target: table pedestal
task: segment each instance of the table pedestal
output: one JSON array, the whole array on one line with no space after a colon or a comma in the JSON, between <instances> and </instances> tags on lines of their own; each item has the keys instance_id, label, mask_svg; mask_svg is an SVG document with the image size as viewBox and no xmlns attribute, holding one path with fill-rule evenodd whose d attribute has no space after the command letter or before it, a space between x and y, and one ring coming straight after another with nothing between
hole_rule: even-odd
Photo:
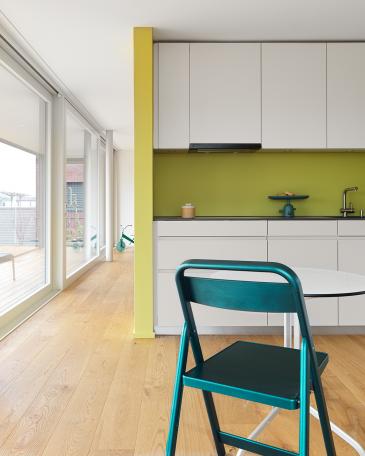
<instances>
[{"instance_id":1,"label":"table pedestal","mask_svg":"<svg viewBox=\"0 0 365 456\"><path fill-rule=\"evenodd\" d=\"M287 347L300 349L301 339L301 333L297 316L293 314L294 320L293 322L291 314L284 314L284 346ZM330 422L332 431L354 448L358 455L365 456L365 449L354 439L334 423ZM250 439L256 439L281 410L278 408L274 407L265 418L254 430L248 437ZM319 420L319 416L317 410L311 406L310 408L310 412L312 416ZM242 456L248 453L244 450L239 450L236 456ZM294 334L292 329L294 326Z\"/></svg>"}]
</instances>

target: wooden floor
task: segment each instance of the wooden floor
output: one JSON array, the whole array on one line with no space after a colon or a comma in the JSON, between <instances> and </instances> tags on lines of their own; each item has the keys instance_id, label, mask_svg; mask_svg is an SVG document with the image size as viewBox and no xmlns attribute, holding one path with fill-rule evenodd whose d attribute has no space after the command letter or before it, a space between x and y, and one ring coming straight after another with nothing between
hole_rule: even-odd
<instances>
[{"instance_id":1,"label":"wooden floor","mask_svg":"<svg viewBox=\"0 0 365 456\"><path fill-rule=\"evenodd\" d=\"M160 337L153 340L132 340L132 250L117 257L115 263L102 263L60 295L0 344L0 456L142 456L163 455L169 416L169 407L178 346L177 337ZM365 445L365 337L332 337L316 338L318 348L330 352L331 361L324 377L331 418ZM183 406L181 429L178 442L178 455L192 456L214 455L204 409L199 392L186 390ZM223 430L248 434L268 408L217 396L217 406ZM282 412L263 435L262 440L292 449L296 448L298 415L294 412ZM231 337L203 337L207 355L236 339ZM311 456L324 455L318 423L312 420ZM336 438L335 442L338 456L357 454ZM280 338L265 336L250 339L280 344ZM227 454L235 454L235 450L227 448Z\"/></svg>"}]
</instances>

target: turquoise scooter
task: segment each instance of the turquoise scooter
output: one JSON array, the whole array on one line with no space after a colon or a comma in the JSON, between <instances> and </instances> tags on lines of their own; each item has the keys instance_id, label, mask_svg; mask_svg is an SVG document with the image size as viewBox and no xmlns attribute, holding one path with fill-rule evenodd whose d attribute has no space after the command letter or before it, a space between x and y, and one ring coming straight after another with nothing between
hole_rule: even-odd
<instances>
[{"instance_id":1,"label":"turquoise scooter","mask_svg":"<svg viewBox=\"0 0 365 456\"><path fill-rule=\"evenodd\" d=\"M128 227L132 227L132 225L127 225L124 227L121 225L122 230L120 239L119 240L116 245L116 250L119 252L123 252L126 248L127 246L126 241L129 242L129 246L130 244L134 244L134 236L125 234L125 232Z\"/></svg>"}]
</instances>

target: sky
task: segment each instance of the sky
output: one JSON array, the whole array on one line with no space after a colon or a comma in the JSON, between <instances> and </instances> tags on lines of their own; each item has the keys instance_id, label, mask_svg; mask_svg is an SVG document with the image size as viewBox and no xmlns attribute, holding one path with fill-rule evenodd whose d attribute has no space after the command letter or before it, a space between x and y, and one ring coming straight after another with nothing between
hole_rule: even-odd
<instances>
[{"instance_id":1,"label":"sky","mask_svg":"<svg viewBox=\"0 0 365 456\"><path fill-rule=\"evenodd\" d=\"M29 195L36 196L36 155L24 151L0 142L0 192L15 192Z\"/></svg>"}]
</instances>

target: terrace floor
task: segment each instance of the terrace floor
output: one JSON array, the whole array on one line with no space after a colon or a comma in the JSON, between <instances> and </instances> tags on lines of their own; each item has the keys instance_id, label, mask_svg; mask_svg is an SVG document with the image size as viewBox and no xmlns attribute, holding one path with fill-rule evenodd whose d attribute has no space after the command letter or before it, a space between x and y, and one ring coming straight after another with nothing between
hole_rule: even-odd
<instances>
[{"instance_id":1,"label":"terrace floor","mask_svg":"<svg viewBox=\"0 0 365 456\"><path fill-rule=\"evenodd\" d=\"M36 291L44 286L46 281L45 272L44 249L40 248L36 248L29 246L9 246L0 245L0 252L5 253L12 253L15 258L15 280L13 280L12 271L12 262L10 261L4 263L0 263L0 313L12 307Z\"/></svg>"},{"instance_id":2,"label":"terrace floor","mask_svg":"<svg viewBox=\"0 0 365 456\"><path fill-rule=\"evenodd\" d=\"M0 253L12 253L15 258L15 280L13 280L12 271L12 261L0 263L0 314L23 300L41 288L46 284L45 254L45 250L41 248L29 246L0 245ZM76 249L72 247L66 247L67 271L72 272L82 265L86 260L85 253L83 248Z\"/></svg>"}]
</instances>

